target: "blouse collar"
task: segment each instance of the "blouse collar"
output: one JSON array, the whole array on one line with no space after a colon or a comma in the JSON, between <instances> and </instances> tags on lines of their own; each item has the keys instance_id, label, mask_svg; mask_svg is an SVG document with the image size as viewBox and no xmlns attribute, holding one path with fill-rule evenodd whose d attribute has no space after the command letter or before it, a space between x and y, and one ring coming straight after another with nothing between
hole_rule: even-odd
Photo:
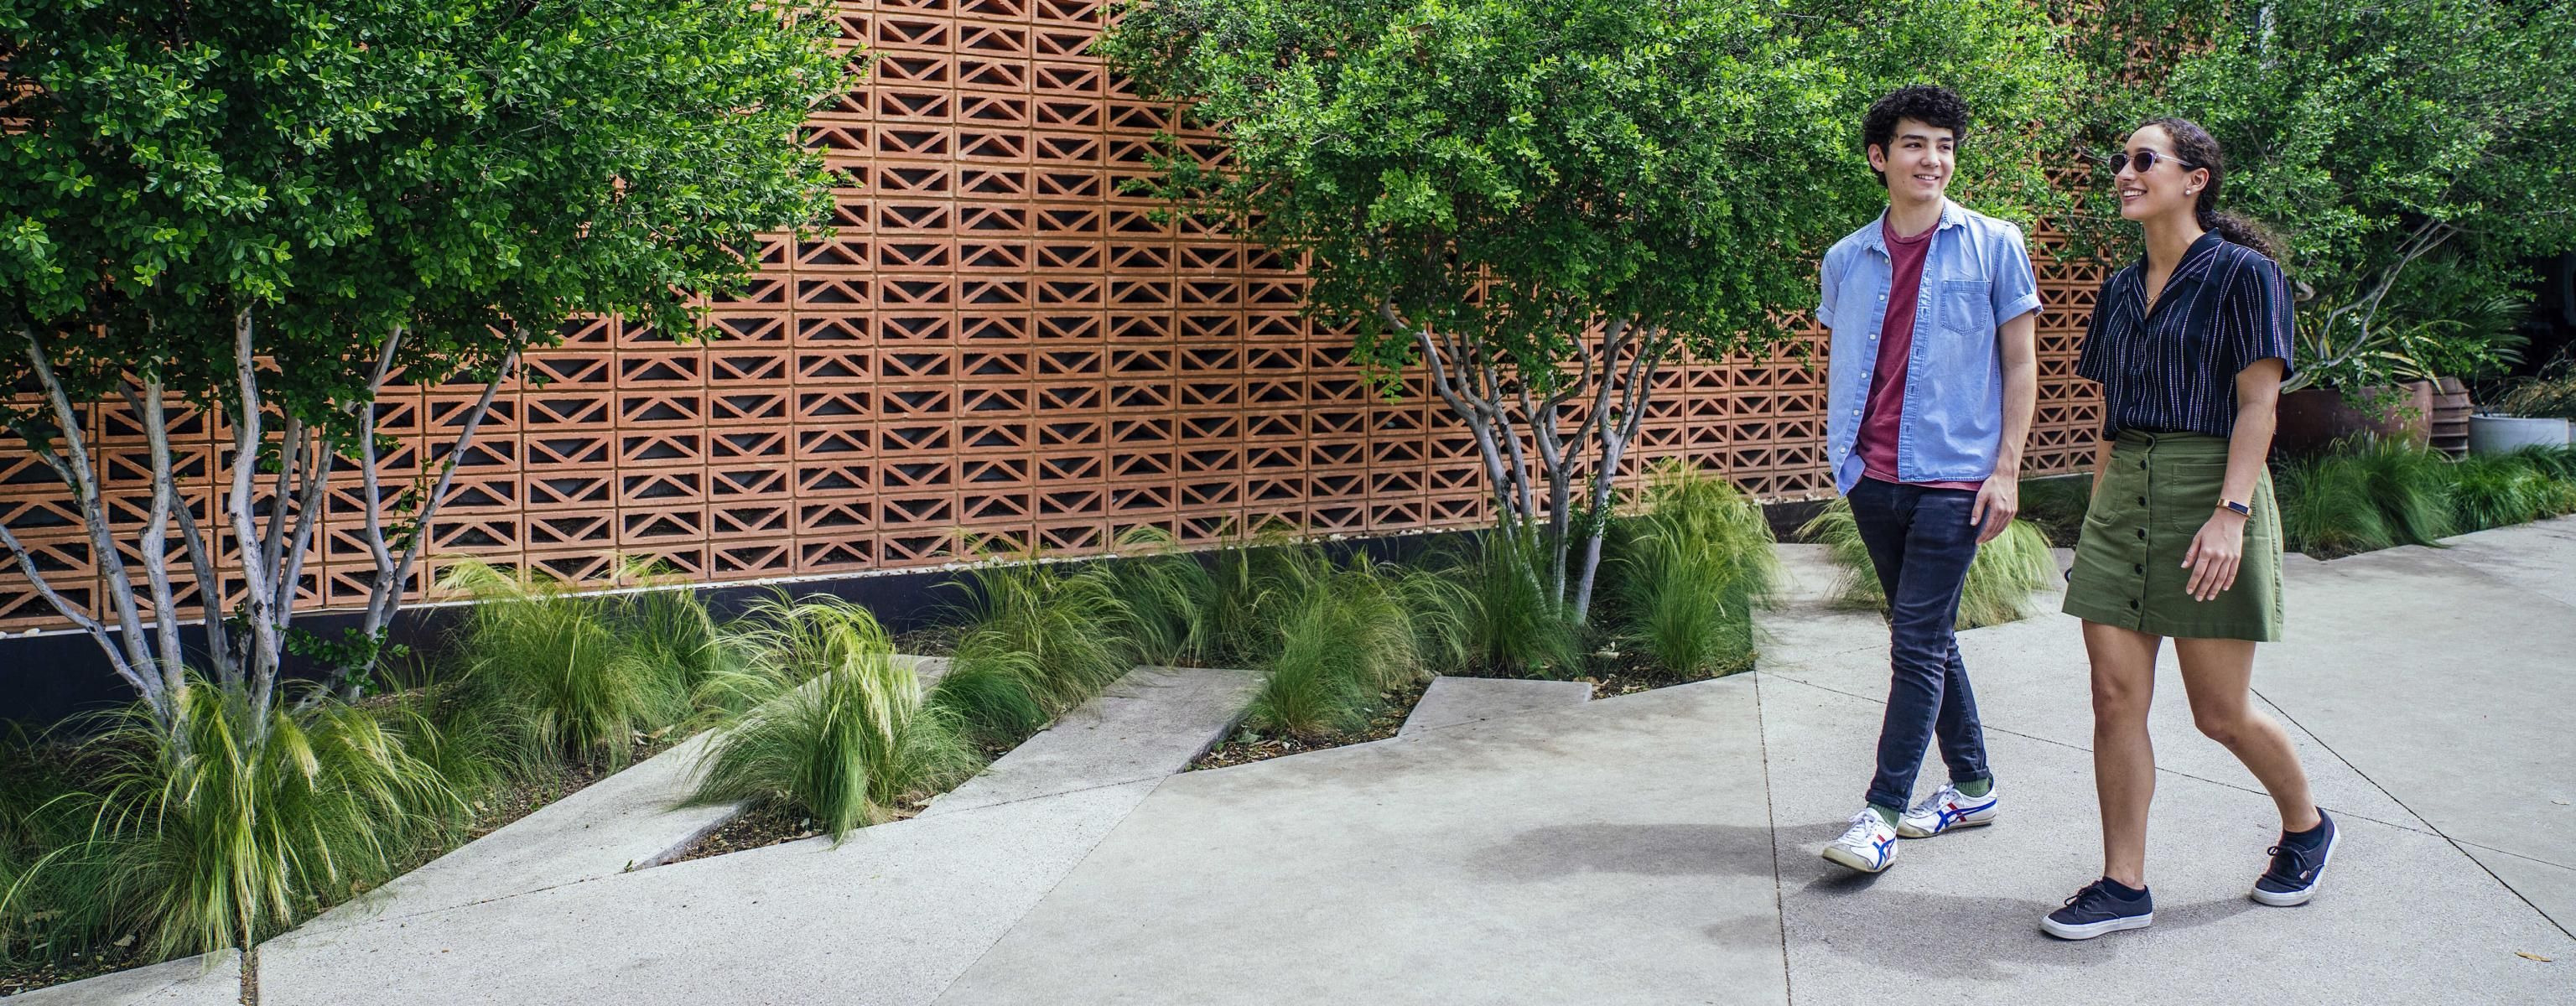
<instances>
[{"instance_id":1,"label":"blouse collar","mask_svg":"<svg viewBox=\"0 0 2576 1006\"><path fill-rule=\"evenodd\" d=\"M2187 248L2156 300L2160 304L2171 298L2179 283L2204 281L2218 257L2219 250L2226 241L2215 231L2206 231ZM2149 268L2144 253L2130 268L2132 291L2144 306L2144 278Z\"/></svg>"}]
</instances>

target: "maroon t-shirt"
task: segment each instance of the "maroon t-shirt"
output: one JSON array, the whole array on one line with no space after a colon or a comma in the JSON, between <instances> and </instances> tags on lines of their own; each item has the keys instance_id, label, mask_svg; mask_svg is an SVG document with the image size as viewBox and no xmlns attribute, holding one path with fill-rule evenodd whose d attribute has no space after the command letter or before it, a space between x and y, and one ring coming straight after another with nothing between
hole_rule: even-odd
<instances>
[{"instance_id":1,"label":"maroon t-shirt","mask_svg":"<svg viewBox=\"0 0 2576 1006\"><path fill-rule=\"evenodd\" d=\"M1863 417L1856 434L1855 450L1864 463L1864 477L1899 484L1897 452L1910 350L1923 271L1936 226L1912 237L1901 237L1882 219L1883 234L1892 262L1889 292ZM1982 480L1963 482L1918 482L1913 484L1934 488L1976 491L1983 485Z\"/></svg>"}]
</instances>

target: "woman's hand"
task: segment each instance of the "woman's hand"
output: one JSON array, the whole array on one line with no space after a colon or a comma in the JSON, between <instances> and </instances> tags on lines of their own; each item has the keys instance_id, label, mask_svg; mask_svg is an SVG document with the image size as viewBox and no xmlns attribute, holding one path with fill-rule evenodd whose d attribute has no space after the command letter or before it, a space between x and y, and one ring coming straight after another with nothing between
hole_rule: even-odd
<instances>
[{"instance_id":1,"label":"woman's hand","mask_svg":"<svg viewBox=\"0 0 2576 1006\"><path fill-rule=\"evenodd\" d=\"M2232 587L2241 565L2244 527L2248 518L2231 510L2220 509L2209 519L2195 536L2181 564L2191 571L2184 592L2198 601L2209 601Z\"/></svg>"}]
</instances>

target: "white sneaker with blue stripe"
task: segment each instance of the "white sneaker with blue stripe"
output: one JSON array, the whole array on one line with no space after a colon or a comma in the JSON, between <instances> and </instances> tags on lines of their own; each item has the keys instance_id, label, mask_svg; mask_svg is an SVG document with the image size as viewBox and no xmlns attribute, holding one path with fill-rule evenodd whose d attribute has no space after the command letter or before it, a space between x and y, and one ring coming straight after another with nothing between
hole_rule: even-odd
<instances>
[{"instance_id":1,"label":"white sneaker with blue stripe","mask_svg":"<svg viewBox=\"0 0 2576 1006\"><path fill-rule=\"evenodd\" d=\"M1987 825L1993 823L1999 813L1996 793L1992 788L1982 797L1966 797L1954 785L1945 783L1939 790L1903 813L1896 827L1897 834L1905 838L1928 838L1953 829Z\"/></svg>"},{"instance_id":2,"label":"white sneaker with blue stripe","mask_svg":"<svg viewBox=\"0 0 2576 1006\"><path fill-rule=\"evenodd\" d=\"M1861 872L1874 873L1882 871L1891 865L1896 855L1898 836L1877 810L1866 807L1853 817L1846 832L1823 849L1822 855L1825 859Z\"/></svg>"}]
</instances>

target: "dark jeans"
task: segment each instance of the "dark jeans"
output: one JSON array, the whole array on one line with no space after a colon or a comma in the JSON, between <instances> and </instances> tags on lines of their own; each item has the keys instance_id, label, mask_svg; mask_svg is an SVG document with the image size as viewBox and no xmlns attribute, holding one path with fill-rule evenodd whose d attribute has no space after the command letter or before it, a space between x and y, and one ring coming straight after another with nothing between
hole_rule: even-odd
<instances>
[{"instance_id":1,"label":"dark jeans","mask_svg":"<svg viewBox=\"0 0 2576 1006\"><path fill-rule=\"evenodd\" d=\"M1956 643L1955 623L1968 568L1976 555L1978 527L1969 523L1975 492L1901 485L1863 478L1849 495L1858 529L1890 605L1892 680L1878 747L1876 776L1866 796L1870 804L1906 808L1929 741L1936 736L1954 784L1991 778L1973 696Z\"/></svg>"}]
</instances>

